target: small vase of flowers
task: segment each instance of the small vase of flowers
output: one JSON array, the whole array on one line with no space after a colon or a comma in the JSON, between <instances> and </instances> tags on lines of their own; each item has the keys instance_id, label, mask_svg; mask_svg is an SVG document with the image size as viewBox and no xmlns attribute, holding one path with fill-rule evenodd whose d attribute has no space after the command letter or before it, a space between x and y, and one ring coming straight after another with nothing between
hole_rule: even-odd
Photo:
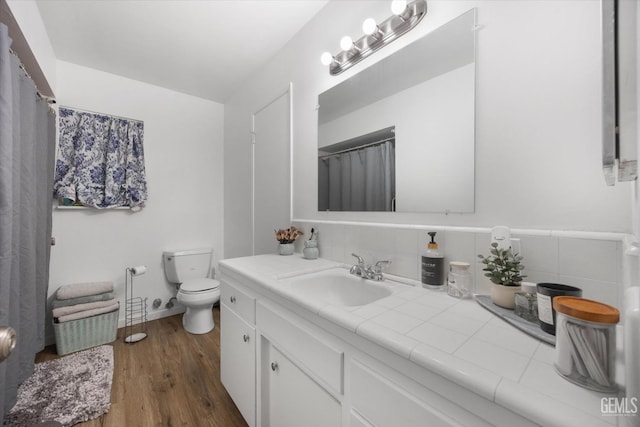
<instances>
[{"instance_id":1,"label":"small vase of flowers","mask_svg":"<svg viewBox=\"0 0 640 427\"><path fill-rule=\"evenodd\" d=\"M294 243L296 239L305 233L298 229L294 226L289 227L291 228L275 230L276 239L279 243L278 250L279 255L292 255L294 252Z\"/></svg>"}]
</instances>

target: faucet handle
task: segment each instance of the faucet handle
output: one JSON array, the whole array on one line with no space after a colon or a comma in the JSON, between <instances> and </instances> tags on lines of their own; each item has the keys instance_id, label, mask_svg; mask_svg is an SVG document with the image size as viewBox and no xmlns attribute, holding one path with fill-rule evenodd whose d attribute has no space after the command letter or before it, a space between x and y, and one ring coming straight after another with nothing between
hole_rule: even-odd
<instances>
[{"instance_id":1,"label":"faucet handle","mask_svg":"<svg viewBox=\"0 0 640 427\"><path fill-rule=\"evenodd\" d=\"M360 256L354 253L352 253L352 256L357 258L358 264L359 266L363 267L364 265L364 259Z\"/></svg>"},{"instance_id":2,"label":"faucet handle","mask_svg":"<svg viewBox=\"0 0 640 427\"><path fill-rule=\"evenodd\" d=\"M385 260L380 261L376 262L374 271L377 273L381 273L383 268L392 263L390 262L392 261Z\"/></svg>"}]
</instances>

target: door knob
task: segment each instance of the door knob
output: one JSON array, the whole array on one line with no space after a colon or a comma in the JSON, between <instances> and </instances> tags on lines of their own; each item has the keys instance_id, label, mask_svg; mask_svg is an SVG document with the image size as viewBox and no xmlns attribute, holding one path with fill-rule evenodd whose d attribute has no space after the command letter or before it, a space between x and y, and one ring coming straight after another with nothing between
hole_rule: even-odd
<instances>
[{"instance_id":1,"label":"door knob","mask_svg":"<svg viewBox=\"0 0 640 427\"><path fill-rule=\"evenodd\" d=\"M271 368L274 372L278 370L279 367L277 362L272 362L271 364Z\"/></svg>"},{"instance_id":2,"label":"door knob","mask_svg":"<svg viewBox=\"0 0 640 427\"><path fill-rule=\"evenodd\" d=\"M16 345L16 334L14 330L10 327L0 327L0 362L4 361L9 356Z\"/></svg>"},{"instance_id":3,"label":"door knob","mask_svg":"<svg viewBox=\"0 0 640 427\"><path fill-rule=\"evenodd\" d=\"M243 337L243 341L246 342L244 343L249 342L250 338L247 334L244 334Z\"/></svg>"}]
</instances>

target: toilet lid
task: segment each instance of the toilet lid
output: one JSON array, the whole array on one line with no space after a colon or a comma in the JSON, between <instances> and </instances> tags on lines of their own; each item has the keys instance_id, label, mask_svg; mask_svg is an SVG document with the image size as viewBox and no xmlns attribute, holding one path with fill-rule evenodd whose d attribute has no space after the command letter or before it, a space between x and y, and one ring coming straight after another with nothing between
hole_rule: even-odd
<instances>
[{"instance_id":1,"label":"toilet lid","mask_svg":"<svg viewBox=\"0 0 640 427\"><path fill-rule=\"evenodd\" d=\"M180 285L180 290L188 292L198 292L210 290L218 288L220 285L220 281L208 278L199 278L197 279L191 279L184 282Z\"/></svg>"}]
</instances>

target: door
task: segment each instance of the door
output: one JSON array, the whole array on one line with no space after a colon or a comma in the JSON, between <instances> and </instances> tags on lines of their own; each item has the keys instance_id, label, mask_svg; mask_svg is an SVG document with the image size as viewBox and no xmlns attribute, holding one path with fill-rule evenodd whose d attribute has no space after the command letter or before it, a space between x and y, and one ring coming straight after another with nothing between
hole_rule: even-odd
<instances>
[{"instance_id":1,"label":"door","mask_svg":"<svg viewBox=\"0 0 640 427\"><path fill-rule=\"evenodd\" d=\"M221 336L221 380L230 395L249 426L255 426L255 404L256 400L255 393L256 386L255 365L255 329L249 325L223 303L220 304L221 320L220 332Z\"/></svg>"},{"instance_id":2,"label":"door","mask_svg":"<svg viewBox=\"0 0 640 427\"><path fill-rule=\"evenodd\" d=\"M339 427L341 423L341 407L340 403L308 376L297 366L273 346L269 344L264 355L263 374L262 378L267 384L261 387L267 391L267 396L263 396L263 415L267 417L267 427Z\"/></svg>"},{"instance_id":3,"label":"door","mask_svg":"<svg viewBox=\"0 0 640 427\"><path fill-rule=\"evenodd\" d=\"M252 118L253 164L253 190L252 223L253 229L253 254L276 253L277 243L275 239L274 229L289 228L291 219L291 86L288 90L254 113Z\"/></svg>"}]
</instances>

